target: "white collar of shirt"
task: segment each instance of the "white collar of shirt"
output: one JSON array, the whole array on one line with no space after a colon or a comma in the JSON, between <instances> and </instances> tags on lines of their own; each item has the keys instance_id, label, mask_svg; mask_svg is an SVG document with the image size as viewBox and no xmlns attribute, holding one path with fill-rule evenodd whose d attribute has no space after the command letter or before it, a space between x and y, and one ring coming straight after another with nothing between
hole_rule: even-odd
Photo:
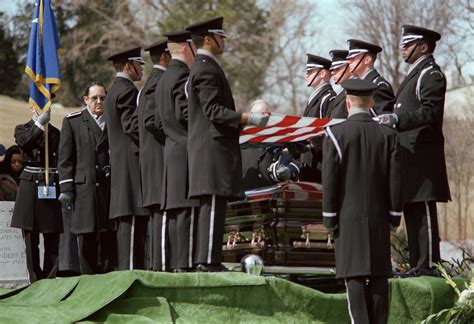
<instances>
[{"instance_id":1,"label":"white collar of shirt","mask_svg":"<svg viewBox=\"0 0 474 324\"><path fill-rule=\"evenodd\" d=\"M208 50L203 48L199 48L197 51L197 54L200 54L208 56L215 60L217 63L218 61L215 55L213 54Z\"/></svg>"},{"instance_id":2,"label":"white collar of shirt","mask_svg":"<svg viewBox=\"0 0 474 324\"><path fill-rule=\"evenodd\" d=\"M105 123L104 116L103 114L97 117L97 115L93 114L89 109L87 106L86 109L92 117L101 130L104 130Z\"/></svg>"},{"instance_id":3,"label":"white collar of shirt","mask_svg":"<svg viewBox=\"0 0 474 324\"><path fill-rule=\"evenodd\" d=\"M159 69L165 71L166 71L166 67L163 66L158 64L154 64L156 65L153 65L153 68Z\"/></svg>"},{"instance_id":4,"label":"white collar of shirt","mask_svg":"<svg viewBox=\"0 0 474 324\"><path fill-rule=\"evenodd\" d=\"M361 79L365 79L369 73L370 73L375 70L375 68L371 68L365 72L361 77Z\"/></svg>"},{"instance_id":5,"label":"white collar of shirt","mask_svg":"<svg viewBox=\"0 0 474 324\"><path fill-rule=\"evenodd\" d=\"M407 75L411 73L413 70L414 69L423 61L431 55L432 54L426 54L428 55L424 55L419 58L409 67Z\"/></svg>"},{"instance_id":6,"label":"white collar of shirt","mask_svg":"<svg viewBox=\"0 0 474 324\"><path fill-rule=\"evenodd\" d=\"M129 75L125 73L121 72L117 72L115 76L117 77L121 77L126 79L132 82L133 84L133 81Z\"/></svg>"},{"instance_id":7,"label":"white collar of shirt","mask_svg":"<svg viewBox=\"0 0 474 324\"><path fill-rule=\"evenodd\" d=\"M366 108L352 107L349 112L348 114L348 118L349 117L356 114L362 114L362 113L366 114L370 116L371 115L369 109Z\"/></svg>"},{"instance_id":8,"label":"white collar of shirt","mask_svg":"<svg viewBox=\"0 0 474 324\"><path fill-rule=\"evenodd\" d=\"M313 92L310 96L309 101L308 99L308 103L312 101L316 95L320 92L322 88L329 84L329 82L325 82L321 84L313 91Z\"/></svg>"}]
</instances>

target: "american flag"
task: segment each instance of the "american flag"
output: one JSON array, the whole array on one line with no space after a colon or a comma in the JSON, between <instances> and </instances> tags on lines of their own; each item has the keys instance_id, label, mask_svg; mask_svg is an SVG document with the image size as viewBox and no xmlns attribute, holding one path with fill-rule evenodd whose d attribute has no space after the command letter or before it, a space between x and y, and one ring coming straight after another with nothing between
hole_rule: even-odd
<instances>
[{"instance_id":1,"label":"american flag","mask_svg":"<svg viewBox=\"0 0 474 324\"><path fill-rule=\"evenodd\" d=\"M260 188L246 191L245 193L247 201L255 201L265 199L279 198L287 200L321 201L322 201L322 185L317 183L305 182L287 182L283 183L279 183L269 187Z\"/></svg>"},{"instance_id":2,"label":"american flag","mask_svg":"<svg viewBox=\"0 0 474 324\"><path fill-rule=\"evenodd\" d=\"M241 132L239 141L241 145L246 145L279 144L304 141L316 136L321 135L324 127L335 125L344 121L344 119L318 118L295 116L272 113L266 126L264 127L246 126Z\"/></svg>"}]
</instances>

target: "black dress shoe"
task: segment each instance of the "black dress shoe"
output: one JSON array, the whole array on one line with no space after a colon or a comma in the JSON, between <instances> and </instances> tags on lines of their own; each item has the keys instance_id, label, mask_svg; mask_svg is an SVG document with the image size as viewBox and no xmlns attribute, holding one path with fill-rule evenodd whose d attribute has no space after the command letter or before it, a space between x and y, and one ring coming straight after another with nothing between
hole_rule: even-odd
<instances>
[{"instance_id":1,"label":"black dress shoe","mask_svg":"<svg viewBox=\"0 0 474 324\"><path fill-rule=\"evenodd\" d=\"M416 268L412 268L407 271L403 272L396 272L394 273L394 277L404 278L415 277L419 276L419 275Z\"/></svg>"},{"instance_id":2,"label":"black dress shoe","mask_svg":"<svg viewBox=\"0 0 474 324\"><path fill-rule=\"evenodd\" d=\"M176 268L178 269L173 269L172 272L175 273L184 273L188 272L188 270L183 268Z\"/></svg>"},{"instance_id":3,"label":"black dress shoe","mask_svg":"<svg viewBox=\"0 0 474 324\"><path fill-rule=\"evenodd\" d=\"M199 264L198 266L197 264L196 271L199 272L225 272L229 270L226 268L221 264Z\"/></svg>"},{"instance_id":4,"label":"black dress shoe","mask_svg":"<svg viewBox=\"0 0 474 324\"><path fill-rule=\"evenodd\" d=\"M439 277L439 273L437 269L435 268L421 268L423 269L418 269L417 272L419 276L428 276Z\"/></svg>"}]
</instances>

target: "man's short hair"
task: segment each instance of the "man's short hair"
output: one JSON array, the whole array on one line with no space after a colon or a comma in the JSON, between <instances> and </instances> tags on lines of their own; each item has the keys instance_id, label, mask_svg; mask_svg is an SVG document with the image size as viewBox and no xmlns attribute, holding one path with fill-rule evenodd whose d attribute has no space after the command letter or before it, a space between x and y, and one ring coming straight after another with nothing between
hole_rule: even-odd
<instances>
[{"instance_id":1,"label":"man's short hair","mask_svg":"<svg viewBox=\"0 0 474 324\"><path fill-rule=\"evenodd\" d=\"M204 44L204 39L206 35L192 35L192 39L197 48L202 48Z\"/></svg>"},{"instance_id":2,"label":"man's short hair","mask_svg":"<svg viewBox=\"0 0 474 324\"><path fill-rule=\"evenodd\" d=\"M84 92L84 96L89 96L90 88L94 86L98 86L102 87L105 91L106 94L107 92L107 90L104 84L98 81L90 81L85 88Z\"/></svg>"},{"instance_id":3,"label":"man's short hair","mask_svg":"<svg viewBox=\"0 0 474 324\"><path fill-rule=\"evenodd\" d=\"M433 53L436 47L436 43L435 41L425 40L427 39L422 39L421 42L421 44L426 44L428 47L428 51L430 54Z\"/></svg>"},{"instance_id":4,"label":"man's short hair","mask_svg":"<svg viewBox=\"0 0 474 324\"><path fill-rule=\"evenodd\" d=\"M124 68L127 63L114 63L113 66L116 72L123 72Z\"/></svg>"},{"instance_id":5,"label":"man's short hair","mask_svg":"<svg viewBox=\"0 0 474 324\"><path fill-rule=\"evenodd\" d=\"M182 46L187 46L187 43L168 43L168 49L170 53L173 57L173 55L181 54L181 50Z\"/></svg>"},{"instance_id":6,"label":"man's short hair","mask_svg":"<svg viewBox=\"0 0 474 324\"><path fill-rule=\"evenodd\" d=\"M372 96L359 96L348 94L347 93L346 97L354 106L364 108L371 108L371 106L373 103L373 101Z\"/></svg>"}]
</instances>

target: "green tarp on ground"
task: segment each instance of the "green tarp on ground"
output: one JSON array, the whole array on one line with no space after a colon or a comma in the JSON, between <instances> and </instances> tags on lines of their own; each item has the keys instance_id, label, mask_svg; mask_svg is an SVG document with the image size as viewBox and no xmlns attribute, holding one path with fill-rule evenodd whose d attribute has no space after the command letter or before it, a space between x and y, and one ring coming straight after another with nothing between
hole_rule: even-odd
<instances>
[{"instance_id":1,"label":"green tarp on ground","mask_svg":"<svg viewBox=\"0 0 474 324\"><path fill-rule=\"evenodd\" d=\"M77 321L121 323L253 323L260 322L307 323L311 322L340 323L349 322L346 294L327 294L274 277L259 277L238 273L185 273L177 274L140 271L122 271L100 275L42 280L0 301L0 323L69 323ZM419 322L430 314L453 305L455 298L455 292L440 278L423 277L408 279L394 279L390 281L392 300L390 314L390 323L406 323Z\"/></svg>"}]
</instances>

